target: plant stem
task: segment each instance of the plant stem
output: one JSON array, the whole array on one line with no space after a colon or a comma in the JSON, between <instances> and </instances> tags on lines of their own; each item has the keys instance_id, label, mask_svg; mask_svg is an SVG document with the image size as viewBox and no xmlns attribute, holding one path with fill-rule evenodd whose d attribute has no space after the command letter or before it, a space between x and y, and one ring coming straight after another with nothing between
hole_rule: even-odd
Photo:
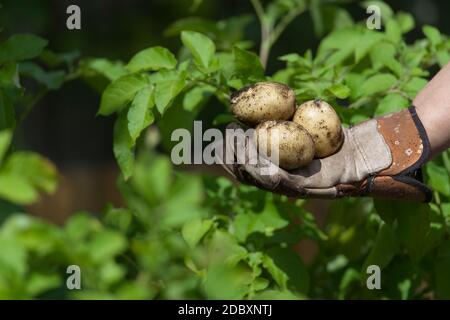
<instances>
[{"instance_id":1,"label":"plant stem","mask_svg":"<svg viewBox=\"0 0 450 320\"><path fill-rule=\"evenodd\" d=\"M262 66L266 69L268 60L272 46L273 46L289 24L298 16L306 10L306 7L302 5L297 7L284 16L273 29L272 26L268 21L265 14L264 9L260 1L261 0L250 0L253 6L257 16L260 23L261 31L261 39L260 50L259 55Z\"/></svg>"},{"instance_id":2,"label":"plant stem","mask_svg":"<svg viewBox=\"0 0 450 320\"><path fill-rule=\"evenodd\" d=\"M230 98L229 90L226 86L218 84L213 81L209 81L208 79L191 79L192 82L199 84L197 83L208 85L216 88L221 95L227 100L231 99Z\"/></svg>"},{"instance_id":3,"label":"plant stem","mask_svg":"<svg viewBox=\"0 0 450 320\"><path fill-rule=\"evenodd\" d=\"M23 112L21 113L19 118L16 124L16 127L18 127L22 124L25 119L29 114L37 103L45 96L48 91L49 90L43 89L42 90L38 92L30 102L25 108Z\"/></svg>"},{"instance_id":4,"label":"plant stem","mask_svg":"<svg viewBox=\"0 0 450 320\"><path fill-rule=\"evenodd\" d=\"M290 11L287 15L283 17L276 27L274 29L271 35L270 40L270 44L271 46L277 41L279 37L284 31L289 24L297 17L301 14L306 11L306 7L304 6L299 6L294 9L294 10Z\"/></svg>"},{"instance_id":5,"label":"plant stem","mask_svg":"<svg viewBox=\"0 0 450 320\"><path fill-rule=\"evenodd\" d=\"M271 47L270 40L270 36L271 32L270 27L265 17L265 13L260 1L258 0L250 0L254 8L259 21L260 22L261 38L260 50L259 55L262 66L266 68L269 55Z\"/></svg>"}]
</instances>

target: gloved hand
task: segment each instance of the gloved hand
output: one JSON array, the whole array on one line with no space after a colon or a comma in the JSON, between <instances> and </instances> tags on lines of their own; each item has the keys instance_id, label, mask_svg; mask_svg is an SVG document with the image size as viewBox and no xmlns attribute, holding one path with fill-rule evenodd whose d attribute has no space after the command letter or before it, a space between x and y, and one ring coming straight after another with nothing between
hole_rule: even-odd
<instances>
[{"instance_id":1,"label":"gloved hand","mask_svg":"<svg viewBox=\"0 0 450 320\"><path fill-rule=\"evenodd\" d=\"M269 175L261 174L261 169L273 165L268 158L259 155L257 161L249 161L248 157L239 163L235 156L231 164L223 164L226 170L242 182L255 185L263 189L293 197L334 198L346 196L366 196L427 202L431 200L431 190L421 182L421 173L420 168L428 159L430 148L426 133L416 113L415 108L411 107L396 113L363 122L348 129L344 127L345 140L340 150L333 155L322 159L316 159L307 166L289 172L278 167L274 174ZM240 148L248 150L255 147L251 139L238 141L230 148L228 143L224 153L234 152ZM230 128L237 128L237 124L232 124Z\"/></svg>"}]
</instances>

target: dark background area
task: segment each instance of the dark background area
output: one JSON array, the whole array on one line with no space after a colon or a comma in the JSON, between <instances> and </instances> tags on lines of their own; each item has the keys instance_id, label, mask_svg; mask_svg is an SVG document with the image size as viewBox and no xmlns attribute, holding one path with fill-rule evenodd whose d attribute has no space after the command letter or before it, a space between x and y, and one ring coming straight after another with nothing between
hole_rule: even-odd
<instances>
[{"instance_id":1,"label":"dark background area","mask_svg":"<svg viewBox=\"0 0 450 320\"><path fill-rule=\"evenodd\" d=\"M103 57L127 61L135 52L154 45L166 46L176 53L180 43L179 37L166 37L163 32L170 24L179 19L190 16L199 16L218 20L236 15L254 13L250 1L238 0L204 0L195 12L191 10L192 0L130 0L126 1L110 0L74 1L58 0L11 0L1 1L0 22L2 29L0 36L2 40L15 33L33 33L49 39L49 48L57 52L79 51L82 57ZM69 186L79 182L82 192L74 186L72 192L76 194L73 206L52 208L66 212L79 208L98 210L100 205L115 197L115 191L104 191L114 184L116 171L112 151L112 125L114 119L96 116L100 98L98 94L81 80L70 82L58 91L50 93L36 106L23 126L21 141L25 148L34 150L45 155L55 162L65 177ZM421 34L421 25L426 24L437 26L443 33L450 34L450 19L446 18L450 10L450 1L408 0L388 1L395 11L402 10L414 15L416 22L416 28L408 37L411 42ZM293 52L302 53L308 48L316 48L319 40L314 33L312 20L308 14L303 14L291 24L272 50L271 57ZM66 8L73 3L81 7L82 30L71 30L66 29ZM255 44L253 50L258 52L259 26L255 18L246 31L247 38L253 40ZM352 14L356 21L367 16L357 1L351 1L344 5ZM267 69L269 74L281 67L281 63L272 58ZM83 193L92 199L86 202L83 197ZM86 187L86 181L93 181L90 186ZM97 189L103 190L99 196Z\"/></svg>"}]
</instances>

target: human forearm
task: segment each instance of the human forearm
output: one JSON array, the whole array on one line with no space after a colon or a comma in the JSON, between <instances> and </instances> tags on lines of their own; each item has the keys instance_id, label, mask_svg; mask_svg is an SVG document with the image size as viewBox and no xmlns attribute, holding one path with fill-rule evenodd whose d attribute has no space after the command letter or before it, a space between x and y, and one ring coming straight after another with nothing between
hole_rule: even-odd
<instances>
[{"instance_id":1,"label":"human forearm","mask_svg":"<svg viewBox=\"0 0 450 320\"><path fill-rule=\"evenodd\" d=\"M450 63L449 63L437 73L424 89L421 90L414 100L413 104L416 106L417 113L427 133L431 147L431 158L450 147Z\"/></svg>"}]
</instances>

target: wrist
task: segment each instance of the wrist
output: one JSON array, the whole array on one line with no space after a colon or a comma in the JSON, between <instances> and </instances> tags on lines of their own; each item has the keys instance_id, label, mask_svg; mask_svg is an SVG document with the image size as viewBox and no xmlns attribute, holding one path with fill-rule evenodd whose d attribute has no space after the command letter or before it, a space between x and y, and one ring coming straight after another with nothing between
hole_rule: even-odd
<instances>
[{"instance_id":1,"label":"wrist","mask_svg":"<svg viewBox=\"0 0 450 320\"><path fill-rule=\"evenodd\" d=\"M416 109L417 116L422 124L429 141L430 147L430 153L429 158L432 158L441 152L446 149L442 136L442 135L438 132L442 130L440 126L434 124L439 123L439 119L436 119L436 113L430 112L428 108L424 108L420 101L419 101L417 106L415 101L414 101Z\"/></svg>"}]
</instances>

